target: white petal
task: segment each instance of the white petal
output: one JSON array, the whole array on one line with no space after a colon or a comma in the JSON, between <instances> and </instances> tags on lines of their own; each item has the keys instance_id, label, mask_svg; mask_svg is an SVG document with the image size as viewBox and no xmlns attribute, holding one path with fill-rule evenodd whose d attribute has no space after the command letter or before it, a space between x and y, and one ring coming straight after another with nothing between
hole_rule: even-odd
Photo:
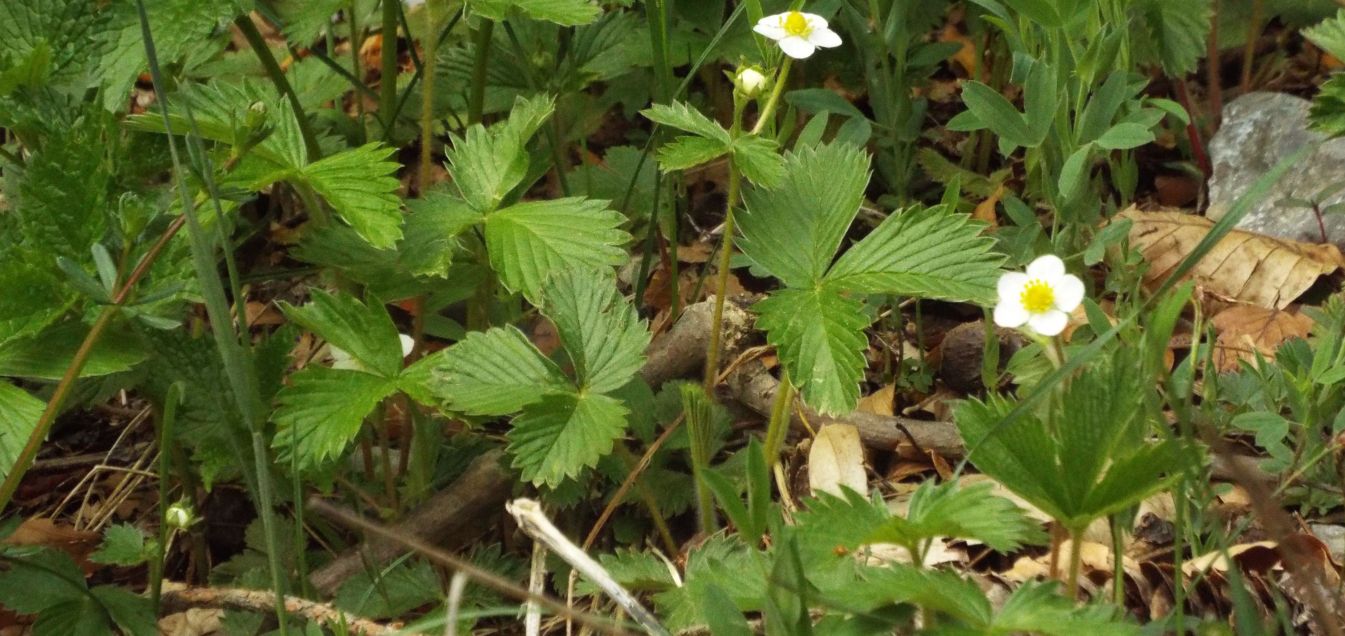
<instances>
[{"instance_id":1,"label":"white petal","mask_svg":"<svg viewBox=\"0 0 1345 636\"><path fill-rule=\"evenodd\" d=\"M1022 296L1023 289L1030 279L1027 274L1020 272L1008 272L1001 275L997 285L998 297L1001 303L1008 301L1018 302Z\"/></svg>"},{"instance_id":2,"label":"white petal","mask_svg":"<svg viewBox=\"0 0 1345 636\"><path fill-rule=\"evenodd\" d=\"M829 24L826 19L816 14L801 12L809 28L813 30L823 29L827 29Z\"/></svg>"},{"instance_id":3,"label":"white petal","mask_svg":"<svg viewBox=\"0 0 1345 636\"><path fill-rule=\"evenodd\" d=\"M1029 264L1026 271L1028 276L1033 279L1039 279L1049 283L1053 282L1065 274L1065 267L1063 261L1059 258L1053 255L1044 255L1039 257Z\"/></svg>"},{"instance_id":4,"label":"white petal","mask_svg":"<svg viewBox=\"0 0 1345 636\"><path fill-rule=\"evenodd\" d=\"M997 304L994 311L994 321L999 326L1009 328L1016 328L1020 327L1028 322L1031 316L1016 299L1009 301L1002 301Z\"/></svg>"},{"instance_id":5,"label":"white petal","mask_svg":"<svg viewBox=\"0 0 1345 636\"><path fill-rule=\"evenodd\" d=\"M404 358L411 354L415 344L415 340L411 336L404 334L399 334L399 337Z\"/></svg>"},{"instance_id":6,"label":"white petal","mask_svg":"<svg viewBox=\"0 0 1345 636\"><path fill-rule=\"evenodd\" d=\"M1085 293L1084 283L1078 277L1066 274L1055 281L1053 288L1055 299L1055 308L1068 313L1074 310L1081 302Z\"/></svg>"},{"instance_id":7,"label":"white petal","mask_svg":"<svg viewBox=\"0 0 1345 636\"><path fill-rule=\"evenodd\" d=\"M1052 309L1040 314L1035 314L1030 317L1028 321L1028 326L1035 332L1044 336L1055 336L1061 333L1067 325L1069 319L1068 315L1064 312Z\"/></svg>"},{"instance_id":8,"label":"white petal","mask_svg":"<svg viewBox=\"0 0 1345 636\"><path fill-rule=\"evenodd\" d=\"M815 46L823 48L832 48L840 46L842 43L840 36L831 30L824 28L814 29L808 36L808 41Z\"/></svg>"},{"instance_id":9,"label":"white petal","mask_svg":"<svg viewBox=\"0 0 1345 636\"><path fill-rule=\"evenodd\" d=\"M773 40L780 40L786 37L787 33L777 20L773 17L767 17L758 22L754 27L754 31L759 34Z\"/></svg>"},{"instance_id":10,"label":"white petal","mask_svg":"<svg viewBox=\"0 0 1345 636\"><path fill-rule=\"evenodd\" d=\"M793 58L798 59L805 59L811 56L815 52L816 48L813 44L800 37L794 36L788 36L779 40L779 45L783 52Z\"/></svg>"}]
</instances>

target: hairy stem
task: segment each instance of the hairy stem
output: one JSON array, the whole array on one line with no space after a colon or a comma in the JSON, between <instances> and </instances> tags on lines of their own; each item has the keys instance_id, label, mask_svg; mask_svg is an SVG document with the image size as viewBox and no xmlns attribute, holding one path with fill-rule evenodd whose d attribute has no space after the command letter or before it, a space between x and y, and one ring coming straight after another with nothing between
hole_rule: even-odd
<instances>
[{"instance_id":1,"label":"hairy stem","mask_svg":"<svg viewBox=\"0 0 1345 636\"><path fill-rule=\"evenodd\" d=\"M767 430L764 449L767 462L773 464L777 458L784 440L789 428L790 416L790 408L793 402L794 391L787 372L782 369L780 376L780 383L775 395Z\"/></svg>"},{"instance_id":2,"label":"hairy stem","mask_svg":"<svg viewBox=\"0 0 1345 636\"><path fill-rule=\"evenodd\" d=\"M759 134L772 118L777 107L792 66L792 58L786 57L776 78L771 94L762 110L756 123L751 131L752 134Z\"/></svg>"},{"instance_id":3,"label":"hairy stem","mask_svg":"<svg viewBox=\"0 0 1345 636\"><path fill-rule=\"evenodd\" d=\"M494 21L487 19L473 32L474 55L471 87L468 105L468 123L479 123L482 118L490 48L494 25Z\"/></svg>"},{"instance_id":4,"label":"hairy stem","mask_svg":"<svg viewBox=\"0 0 1345 636\"><path fill-rule=\"evenodd\" d=\"M420 150L417 183L417 190L423 196L430 183L430 172L433 141L435 73L438 40L436 36L435 1L429 0L423 6L426 36L423 45L425 49L425 62L422 67L422 100L420 118Z\"/></svg>"},{"instance_id":5,"label":"hairy stem","mask_svg":"<svg viewBox=\"0 0 1345 636\"><path fill-rule=\"evenodd\" d=\"M399 6L397 0L382 0L381 27L382 41L380 63L380 98L379 113L384 125L384 139L391 139L394 130L398 103L398 95L396 80L398 73L397 54Z\"/></svg>"}]
</instances>

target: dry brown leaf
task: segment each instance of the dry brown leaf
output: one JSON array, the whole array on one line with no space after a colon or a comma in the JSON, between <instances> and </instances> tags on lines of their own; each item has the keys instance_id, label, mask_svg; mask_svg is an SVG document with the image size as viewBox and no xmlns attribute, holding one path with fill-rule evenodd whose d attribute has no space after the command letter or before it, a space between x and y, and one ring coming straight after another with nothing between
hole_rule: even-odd
<instances>
[{"instance_id":1,"label":"dry brown leaf","mask_svg":"<svg viewBox=\"0 0 1345 636\"><path fill-rule=\"evenodd\" d=\"M871 394L862 398L859 402L856 410L860 412L886 416L894 416L895 384L889 384Z\"/></svg>"},{"instance_id":2,"label":"dry brown leaf","mask_svg":"<svg viewBox=\"0 0 1345 636\"><path fill-rule=\"evenodd\" d=\"M1336 271L1345 264L1345 259L1338 248L1331 244L1319 245L1281 239L1235 230L1217 243L1187 276L1196 280L1206 291L1227 299L1268 307L1282 309L1313 285L1318 278ZM1214 222L1200 216L1173 211L1144 212L1133 206L1115 217L1131 220L1130 241L1150 263L1144 282L1151 284L1161 283L1209 232Z\"/></svg>"},{"instance_id":3,"label":"dry brown leaf","mask_svg":"<svg viewBox=\"0 0 1345 636\"><path fill-rule=\"evenodd\" d=\"M991 227L998 227L997 222L997 218L996 207L1006 193L1006 187L1002 182L991 196L979 203L974 210L972 216L976 219L987 223Z\"/></svg>"},{"instance_id":4,"label":"dry brown leaf","mask_svg":"<svg viewBox=\"0 0 1345 636\"><path fill-rule=\"evenodd\" d=\"M1215 343L1214 360L1218 372L1237 371L1242 360L1255 364L1258 353L1267 360L1273 360L1278 347L1287 340L1294 338L1306 338L1314 322L1307 315L1249 305L1234 305L1215 315L1211 321L1218 335Z\"/></svg>"},{"instance_id":5,"label":"dry brown leaf","mask_svg":"<svg viewBox=\"0 0 1345 636\"><path fill-rule=\"evenodd\" d=\"M864 452L857 428L853 425L832 423L823 427L813 441L808 456L808 474L810 490L814 493L825 492L839 497L844 496L841 486L847 487L861 494L867 493L867 476L864 466Z\"/></svg>"}]
</instances>

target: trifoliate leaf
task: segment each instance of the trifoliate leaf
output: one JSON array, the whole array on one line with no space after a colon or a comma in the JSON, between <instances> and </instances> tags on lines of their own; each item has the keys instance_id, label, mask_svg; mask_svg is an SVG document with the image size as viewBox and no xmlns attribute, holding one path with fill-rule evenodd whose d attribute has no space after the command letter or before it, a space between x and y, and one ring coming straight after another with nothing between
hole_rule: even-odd
<instances>
[{"instance_id":1,"label":"trifoliate leaf","mask_svg":"<svg viewBox=\"0 0 1345 636\"><path fill-rule=\"evenodd\" d=\"M19 454L27 443L45 407L45 403L32 396L26 391L7 382L0 381L0 478L6 477L11 467L15 465Z\"/></svg>"},{"instance_id":2,"label":"trifoliate leaf","mask_svg":"<svg viewBox=\"0 0 1345 636\"><path fill-rule=\"evenodd\" d=\"M460 198L437 189L419 198L407 202L408 213L405 221L403 240L398 244L399 260L410 273L421 276L440 276L446 273L458 244L458 235L484 219Z\"/></svg>"},{"instance_id":3,"label":"trifoliate leaf","mask_svg":"<svg viewBox=\"0 0 1345 636\"><path fill-rule=\"evenodd\" d=\"M544 304L541 310L554 324L573 365L580 389L601 393L610 393L627 384L644 363L644 351L650 343L650 333L638 318L632 306L617 292L615 280L610 274L598 271L566 270L552 277L543 290Z\"/></svg>"},{"instance_id":4,"label":"trifoliate leaf","mask_svg":"<svg viewBox=\"0 0 1345 636\"><path fill-rule=\"evenodd\" d=\"M89 555L90 561L103 564L123 566L133 566L143 564L150 555L146 547L146 536L140 529L128 524L114 524L105 529L103 541L97 550Z\"/></svg>"},{"instance_id":5,"label":"trifoliate leaf","mask_svg":"<svg viewBox=\"0 0 1345 636\"><path fill-rule=\"evenodd\" d=\"M751 135L738 138L732 145L734 165L749 182L764 187L775 187L785 176L785 168L779 152L778 144L772 139Z\"/></svg>"},{"instance_id":6,"label":"trifoliate leaf","mask_svg":"<svg viewBox=\"0 0 1345 636\"><path fill-rule=\"evenodd\" d=\"M314 288L309 304L299 307L287 304L281 305L287 317L348 354L370 373L387 378L396 376L401 369L403 356L398 333L384 306L376 301L368 305L341 291L335 294Z\"/></svg>"},{"instance_id":7,"label":"trifoliate leaf","mask_svg":"<svg viewBox=\"0 0 1345 636\"><path fill-rule=\"evenodd\" d=\"M1345 59L1345 9L1341 9L1335 17L1323 21L1312 27L1302 31L1302 35L1315 45L1338 59Z\"/></svg>"},{"instance_id":8,"label":"trifoliate leaf","mask_svg":"<svg viewBox=\"0 0 1345 636\"><path fill-rule=\"evenodd\" d=\"M1003 257L990 251L994 244L993 239L982 235L980 224L973 223L968 216L952 212L942 205L929 208L914 208L892 214L870 234L844 254L827 275L826 281L846 289L875 293L885 293L960 301L989 302L993 300Z\"/></svg>"},{"instance_id":9,"label":"trifoliate leaf","mask_svg":"<svg viewBox=\"0 0 1345 636\"><path fill-rule=\"evenodd\" d=\"M810 406L825 414L849 413L855 406L859 397L859 385L865 365L863 353L869 344L862 332L871 322L860 301L847 297L832 287L820 287L812 289L786 289L778 291L753 307L759 315L758 326L767 332L767 340L777 348L782 363L789 373L791 382L800 389L804 399Z\"/></svg>"},{"instance_id":10,"label":"trifoliate leaf","mask_svg":"<svg viewBox=\"0 0 1345 636\"><path fill-rule=\"evenodd\" d=\"M89 590L97 600L97 609L92 612L101 619L104 612L120 629L120 633L141 636L159 633L153 604L149 598L135 594L117 585L100 585ZM53 633L79 636L82 632L61 630ZM105 624L102 629L84 633L91 634L104 634L109 632ZM39 633L35 626L35 633Z\"/></svg>"},{"instance_id":11,"label":"trifoliate leaf","mask_svg":"<svg viewBox=\"0 0 1345 636\"><path fill-rule=\"evenodd\" d=\"M555 23L564 26L575 26L593 22L602 12L601 6L585 0L477 0L472 6L472 11L494 20L503 20L507 17L509 9L513 8L532 19Z\"/></svg>"},{"instance_id":12,"label":"trifoliate leaf","mask_svg":"<svg viewBox=\"0 0 1345 636\"><path fill-rule=\"evenodd\" d=\"M866 544L879 542L913 545L938 537L977 540L1001 552L1011 552L1026 543L1040 542L1045 537L1039 525L1010 500L994 495L991 483L979 483L964 487L953 481L935 485L931 482L926 482L912 495L906 516L890 518L866 538Z\"/></svg>"},{"instance_id":13,"label":"trifoliate leaf","mask_svg":"<svg viewBox=\"0 0 1345 636\"><path fill-rule=\"evenodd\" d=\"M396 381L358 371L342 370L319 366L310 366L290 376L290 383L277 394L277 406L273 418L277 426L272 445L278 450L282 464L294 459L301 469L315 467L339 455L357 436L364 420L380 402L396 389Z\"/></svg>"},{"instance_id":14,"label":"trifoliate leaf","mask_svg":"<svg viewBox=\"0 0 1345 636\"><path fill-rule=\"evenodd\" d=\"M339 216L375 247L392 248L401 237L402 217L399 200L395 193L400 184L393 175L399 167L397 163L387 160L395 151L376 142L335 154L308 165L302 169L302 179L327 201Z\"/></svg>"},{"instance_id":15,"label":"trifoliate leaf","mask_svg":"<svg viewBox=\"0 0 1345 636\"><path fill-rule=\"evenodd\" d=\"M732 142L729 132L713 120L683 102L675 102L671 104L656 104L640 112L646 117L658 124L689 132L695 135L720 142L727 146Z\"/></svg>"},{"instance_id":16,"label":"trifoliate leaf","mask_svg":"<svg viewBox=\"0 0 1345 636\"><path fill-rule=\"evenodd\" d=\"M683 170L709 162L718 158L729 152L733 147L729 144L716 139L696 136L683 135L660 147L658 151L658 157L659 165L666 171Z\"/></svg>"},{"instance_id":17,"label":"trifoliate leaf","mask_svg":"<svg viewBox=\"0 0 1345 636\"><path fill-rule=\"evenodd\" d=\"M472 207L483 214L494 210L514 188L520 184L526 175L528 167L526 144L551 114L555 103L550 97L543 96L530 99L516 99L508 119L487 129L479 124L469 127L462 137L453 136L451 147L446 150L448 166L456 188Z\"/></svg>"},{"instance_id":18,"label":"trifoliate leaf","mask_svg":"<svg viewBox=\"0 0 1345 636\"><path fill-rule=\"evenodd\" d=\"M744 253L789 287L805 287L813 285L823 277L859 209L869 177L867 156L857 149L842 144L786 153L784 160L784 179L776 189L752 189L745 194L745 208L737 218L742 237L738 244Z\"/></svg>"},{"instance_id":19,"label":"trifoliate leaf","mask_svg":"<svg viewBox=\"0 0 1345 636\"><path fill-rule=\"evenodd\" d=\"M429 391L447 402L450 409L471 415L508 415L539 400L549 391L569 390L570 384L557 366L540 353L521 331L511 325L482 332L471 332L460 342L440 353Z\"/></svg>"},{"instance_id":20,"label":"trifoliate leaf","mask_svg":"<svg viewBox=\"0 0 1345 636\"><path fill-rule=\"evenodd\" d=\"M85 576L79 567L66 553L50 549L36 549L7 559L7 567L0 572L0 605L20 614L36 614L54 606L84 597Z\"/></svg>"},{"instance_id":21,"label":"trifoliate leaf","mask_svg":"<svg viewBox=\"0 0 1345 636\"><path fill-rule=\"evenodd\" d=\"M627 411L617 399L593 393L564 393L546 396L524 408L523 413L514 419L509 435L508 452L514 457L512 465L521 471L522 478L536 485L556 486L565 479L578 476L583 469L595 466L599 459L610 452L617 438L625 432Z\"/></svg>"},{"instance_id":22,"label":"trifoliate leaf","mask_svg":"<svg viewBox=\"0 0 1345 636\"><path fill-rule=\"evenodd\" d=\"M876 504L855 491L845 488L843 498L823 492L817 493L816 497L807 501L807 508L796 515L796 538L801 554L805 560L833 560L843 558L853 559L852 552L860 547L870 535L891 517L884 504Z\"/></svg>"},{"instance_id":23,"label":"trifoliate leaf","mask_svg":"<svg viewBox=\"0 0 1345 636\"><path fill-rule=\"evenodd\" d=\"M491 265L506 288L521 294L534 304L540 304L541 288L548 277L562 269L610 267L624 262L626 254L622 247L631 237L619 228L623 221L620 214L608 208L606 202L574 198L520 203L489 214L485 223L485 236Z\"/></svg>"},{"instance_id":24,"label":"trifoliate leaf","mask_svg":"<svg viewBox=\"0 0 1345 636\"><path fill-rule=\"evenodd\" d=\"M1321 86L1320 91L1313 101L1309 114L1310 128L1334 138L1345 136L1345 74L1336 74Z\"/></svg>"},{"instance_id":25,"label":"trifoliate leaf","mask_svg":"<svg viewBox=\"0 0 1345 636\"><path fill-rule=\"evenodd\" d=\"M1211 0L1190 0L1176 4L1167 0L1144 0L1137 3L1143 27L1149 38L1148 46L1132 47L1141 58L1161 66L1166 74L1172 77L1181 77L1196 70L1198 62L1206 52L1206 45L1212 22Z\"/></svg>"}]
</instances>

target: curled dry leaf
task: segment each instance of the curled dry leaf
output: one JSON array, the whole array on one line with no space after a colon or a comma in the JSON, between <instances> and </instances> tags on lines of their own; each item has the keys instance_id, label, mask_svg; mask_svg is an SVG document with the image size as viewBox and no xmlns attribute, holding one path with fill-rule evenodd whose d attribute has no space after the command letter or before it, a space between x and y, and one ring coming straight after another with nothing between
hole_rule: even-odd
<instances>
[{"instance_id":1,"label":"curled dry leaf","mask_svg":"<svg viewBox=\"0 0 1345 636\"><path fill-rule=\"evenodd\" d=\"M1273 360L1278 347L1289 339L1307 337L1314 321L1304 314L1249 305L1234 305L1213 316L1211 321L1218 335L1215 343L1214 360L1218 372L1236 371L1240 366L1240 362L1245 361L1255 364L1258 354L1266 360Z\"/></svg>"},{"instance_id":2,"label":"curled dry leaf","mask_svg":"<svg viewBox=\"0 0 1345 636\"><path fill-rule=\"evenodd\" d=\"M808 458L809 487L813 493L824 492L837 496L843 496L842 485L862 494L867 494L867 477L864 466L864 452L857 428L853 425L832 423L822 427L811 446Z\"/></svg>"},{"instance_id":3,"label":"curled dry leaf","mask_svg":"<svg viewBox=\"0 0 1345 636\"><path fill-rule=\"evenodd\" d=\"M889 384L871 394L862 398L857 405L856 411L877 415L894 416L893 408L895 399L895 384Z\"/></svg>"},{"instance_id":4,"label":"curled dry leaf","mask_svg":"<svg viewBox=\"0 0 1345 636\"><path fill-rule=\"evenodd\" d=\"M1206 291L1225 298L1264 307L1282 309L1313 285L1318 278L1336 271L1345 264L1345 258L1336 246L1303 243L1234 230L1217 243L1187 276L1196 279ZM1144 277L1147 284L1159 284L1187 257L1208 233L1214 222L1203 217L1175 211L1144 212L1133 206L1117 215L1117 219L1128 219L1134 222L1129 234L1131 244L1141 252L1150 265Z\"/></svg>"}]
</instances>

